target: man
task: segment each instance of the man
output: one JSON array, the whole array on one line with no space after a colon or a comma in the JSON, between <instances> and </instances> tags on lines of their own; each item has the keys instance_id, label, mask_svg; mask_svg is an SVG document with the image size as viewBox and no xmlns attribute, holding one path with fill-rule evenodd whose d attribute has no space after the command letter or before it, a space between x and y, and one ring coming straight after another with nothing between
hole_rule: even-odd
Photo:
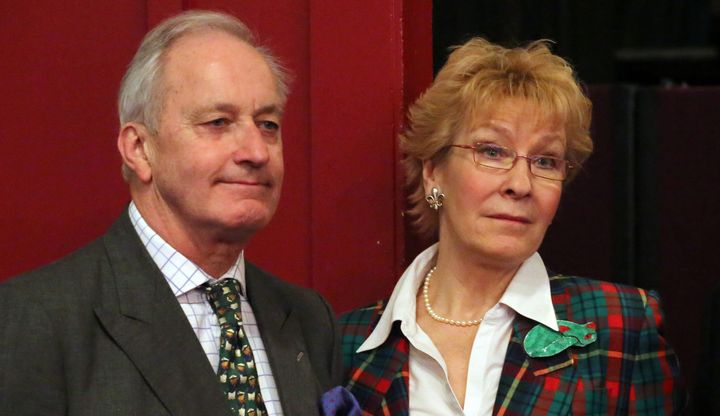
<instances>
[{"instance_id":1,"label":"man","mask_svg":"<svg viewBox=\"0 0 720 416\"><path fill-rule=\"evenodd\" d=\"M118 146L132 199L128 208L103 237L54 264L14 279L0 289L0 415L226 415L231 414L316 415L319 394L340 382L339 352L333 315L328 305L316 292L287 284L243 260L243 250L254 233L263 228L275 213L283 178L281 122L287 91L284 72L267 50L256 45L246 27L235 18L215 12L187 12L162 23L145 37L124 78L119 97L120 128Z\"/></svg>"}]
</instances>

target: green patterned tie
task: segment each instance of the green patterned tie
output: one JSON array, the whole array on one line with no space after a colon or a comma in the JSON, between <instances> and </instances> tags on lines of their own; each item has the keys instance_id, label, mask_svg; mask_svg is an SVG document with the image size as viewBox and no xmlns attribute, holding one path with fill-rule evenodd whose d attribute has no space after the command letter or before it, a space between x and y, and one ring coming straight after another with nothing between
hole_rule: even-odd
<instances>
[{"instance_id":1,"label":"green patterned tie","mask_svg":"<svg viewBox=\"0 0 720 416\"><path fill-rule=\"evenodd\" d=\"M218 319L221 331L219 355L220 359L218 373L221 385L233 413L242 416L256 416L267 415L267 411L260 392L258 376L253 357L251 348L243 330L240 303L240 292L239 282L234 279L225 279L205 287L211 306Z\"/></svg>"}]
</instances>

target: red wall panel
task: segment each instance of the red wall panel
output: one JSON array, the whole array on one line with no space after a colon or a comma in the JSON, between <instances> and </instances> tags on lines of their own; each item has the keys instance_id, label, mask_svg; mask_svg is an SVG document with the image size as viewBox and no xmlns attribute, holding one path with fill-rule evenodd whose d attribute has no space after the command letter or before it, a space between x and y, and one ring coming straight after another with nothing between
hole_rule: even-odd
<instances>
[{"instance_id":1,"label":"red wall panel","mask_svg":"<svg viewBox=\"0 0 720 416\"><path fill-rule=\"evenodd\" d=\"M4 2L0 8L0 54L3 58L0 64L2 108L0 115L0 138L4 149L0 162L0 278L5 278L63 255L101 234L128 200L128 192L120 177L120 161L114 146L117 129L115 99L119 81L134 49L145 31L144 1L117 2L106 0L94 2Z\"/></svg>"},{"instance_id":2,"label":"red wall panel","mask_svg":"<svg viewBox=\"0 0 720 416\"><path fill-rule=\"evenodd\" d=\"M398 123L395 113L402 98L398 80L401 76L398 19L393 2L378 0L364 2L365 7L359 9L349 1L330 9L323 7L324 1L311 2L311 24L312 154L312 191L313 271L318 289L335 299L350 291L355 298L373 298L376 293L389 293L394 282L395 233L394 167L396 162L394 132ZM338 304L346 299L338 299L336 308L345 309Z\"/></svg>"}]
</instances>

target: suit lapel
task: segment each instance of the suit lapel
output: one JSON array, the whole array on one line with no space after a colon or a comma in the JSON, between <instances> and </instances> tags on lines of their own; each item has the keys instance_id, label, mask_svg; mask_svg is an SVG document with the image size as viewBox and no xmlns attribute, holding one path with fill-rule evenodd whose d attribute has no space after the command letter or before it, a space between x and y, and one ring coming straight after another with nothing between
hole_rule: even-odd
<instances>
[{"instance_id":1,"label":"suit lapel","mask_svg":"<svg viewBox=\"0 0 720 416\"><path fill-rule=\"evenodd\" d=\"M95 313L102 325L133 363L151 388L172 415L227 414L228 408L220 393L215 375L186 317L164 278L142 245L125 213L103 238L114 273L105 277L110 293L117 293L117 303L110 299L105 299L104 306L95 309ZM192 394L187 393L191 387Z\"/></svg>"},{"instance_id":2,"label":"suit lapel","mask_svg":"<svg viewBox=\"0 0 720 416\"><path fill-rule=\"evenodd\" d=\"M534 359L528 356L523 348L523 341L528 332L538 323L521 315L517 315L513 327L513 331L506 355L505 361L501 375L493 413L499 415L520 413L520 409L532 408L543 398L542 408L549 409L550 404L558 397L562 399L563 403L558 404L564 407L569 406L575 386L575 375L576 368L570 350L568 349L550 357ZM556 395L557 390L562 390L563 395ZM557 314L556 306L556 315L559 320L565 318ZM552 409L559 410L557 406Z\"/></svg>"},{"instance_id":3,"label":"suit lapel","mask_svg":"<svg viewBox=\"0 0 720 416\"><path fill-rule=\"evenodd\" d=\"M321 393L321 388L310 363L307 347L297 311L292 309L289 302L282 302L282 295L272 288L267 277L255 267L246 267L247 296L255 315L268 356L273 374L279 393L283 411L286 416L299 415L306 415L309 409L317 409L317 398Z\"/></svg>"}]
</instances>

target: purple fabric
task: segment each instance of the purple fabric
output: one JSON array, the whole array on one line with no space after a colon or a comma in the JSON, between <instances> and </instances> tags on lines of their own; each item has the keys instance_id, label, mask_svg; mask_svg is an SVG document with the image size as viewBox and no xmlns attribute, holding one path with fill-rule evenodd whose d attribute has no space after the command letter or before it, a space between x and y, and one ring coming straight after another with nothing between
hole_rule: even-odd
<instances>
[{"instance_id":1,"label":"purple fabric","mask_svg":"<svg viewBox=\"0 0 720 416\"><path fill-rule=\"evenodd\" d=\"M361 416L360 406L355 398L348 390L341 386L336 386L323 394L319 402L321 416Z\"/></svg>"}]
</instances>

